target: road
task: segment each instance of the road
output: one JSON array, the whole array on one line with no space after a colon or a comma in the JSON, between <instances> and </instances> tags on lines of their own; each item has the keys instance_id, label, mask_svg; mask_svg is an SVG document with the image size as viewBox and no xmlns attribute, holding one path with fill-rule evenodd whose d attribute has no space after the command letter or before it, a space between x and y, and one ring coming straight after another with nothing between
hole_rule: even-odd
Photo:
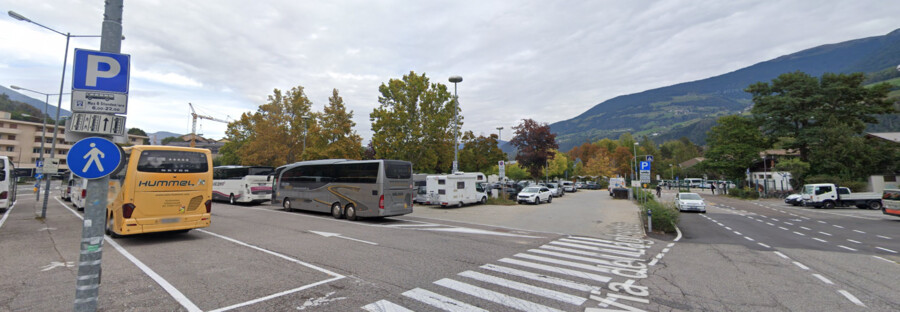
<instances>
[{"instance_id":1,"label":"road","mask_svg":"<svg viewBox=\"0 0 900 312\"><path fill-rule=\"evenodd\" d=\"M900 278L900 218L882 215L879 211L851 208L827 210L790 206L778 200L747 201L703 194L711 206L706 214L682 214L679 225L684 237L664 257L652 266L647 284L655 291L654 302L659 304L659 310L724 311L728 310L743 311L900 311Z\"/></svg>"},{"instance_id":2,"label":"road","mask_svg":"<svg viewBox=\"0 0 900 312\"><path fill-rule=\"evenodd\" d=\"M446 210L417 206L421 214L356 222L332 219L327 213L287 212L271 205L247 206L214 203L212 227L183 234L162 233L114 239L107 238L104 245L103 270L99 307L104 310L259 311L264 310L369 311L438 311L445 309L552 311L581 311L611 297L604 287L621 283L638 290L637 281L646 277L646 262L655 244L642 238L641 228L617 222L601 223L609 235L565 235L568 218L558 224L555 231L539 231L514 228L521 216L514 208L538 215L589 215L616 205L604 205L605 191L572 193L550 205L495 207L514 212L490 217L477 224L447 216L438 220L435 213L463 216L490 206L475 206ZM73 301L81 213L73 210L70 204L52 198L45 221L34 219L34 195L21 193L16 207L5 213L5 223L0 225L0 250L4 250L0 272L0 310L69 310ZM583 226L578 231L599 230L593 226Z\"/></svg>"}]
</instances>

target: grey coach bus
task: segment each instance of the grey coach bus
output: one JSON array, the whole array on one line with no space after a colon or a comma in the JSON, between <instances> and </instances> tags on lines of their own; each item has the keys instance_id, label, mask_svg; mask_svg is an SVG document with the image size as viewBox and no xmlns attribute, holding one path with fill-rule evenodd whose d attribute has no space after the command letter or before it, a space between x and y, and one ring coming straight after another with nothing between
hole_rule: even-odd
<instances>
[{"instance_id":1,"label":"grey coach bus","mask_svg":"<svg viewBox=\"0 0 900 312\"><path fill-rule=\"evenodd\" d=\"M276 204L280 203L287 212L296 209L331 213L333 217L354 220L363 217L381 217L402 215L412 213L414 194L411 163L407 161L391 160L362 160L329 159L300 162L279 167L274 172L272 203Z\"/></svg>"}]
</instances>

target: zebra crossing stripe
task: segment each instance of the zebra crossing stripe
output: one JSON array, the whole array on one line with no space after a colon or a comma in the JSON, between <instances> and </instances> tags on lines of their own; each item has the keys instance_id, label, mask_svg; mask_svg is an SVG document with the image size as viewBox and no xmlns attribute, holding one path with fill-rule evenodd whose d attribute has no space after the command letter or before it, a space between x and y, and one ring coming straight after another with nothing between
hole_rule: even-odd
<instances>
[{"instance_id":1,"label":"zebra crossing stripe","mask_svg":"<svg viewBox=\"0 0 900 312\"><path fill-rule=\"evenodd\" d=\"M606 283L610 281L611 277L569 269L552 266L514 259L508 258L504 258L497 261L512 264L561 274L568 275L596 281Z\"/></svg>"},{"instance_id":2,"label":"zebra crossing stripe","mask_svg":"<svg viewBox=\"0 0 900 312\"><path fill-rule=\"evenodd\" d=\"M545 245L538 248L566 252L576 254L590 256L598 258L603 258L612 260L621 261L637 262L644 261L641 259L624 257L620 256L616 256L594 252L578 250L560 247L548 245Z\"/></svg>"},{"instance_id":3,"label":"zebra crossing stripe","mask_svg":"<svg viewBox=\"0 0 900 312\"><path fill-rule=\"evenodd\" d=\"M521 311L530 311L563 312L561 310L556 309L500 293L469 284L446 278L433 282L435 284L460 292L489 301L494 302Z\"/></svg>"},{"instance_id":4,"label":"zebra crossing stripe","mask_svg":"<svg viewBox=\"0 0 900 312\"><path fill-rule=\"evenodd\" d=\"M584 245L601 247L608 248L613 248L620 249L631 252L639 252L644 250L635 248L616 245L614 244L609 244L593 242L571 239L564 238L559 240L561 241L579 244Z\"/></svg>"},{"instance_id":5,"label":"zebra crossing stripe","mask_svg":"<svg viewBox=\"0 0 900 312\"><path fill-rule=\"evenodd\" d=\"M630 265L628 266L623 266L615 264L611 261L567 254L549 251L538 249L530 249L529 252L558 257L598 264L598 266L605 267L611 269L623 268L638 269L646 268L646 265L641 263L637 266Z\"/></svg>"},{"instance_id":6,"label":"zebra crossing stripe","mask_svg":"<svg viewBox=\"0 0 900 312\"><path fill-rule=\"evenodd\" d=\"M440 295L424 289L416 288L403 293L402 295L435 307L445 311L449 311L453 312L457 311L466 312L487 312L487 310L482 309L454 299Z\"/></svg>"},{"instance_id":7,"label":"zebra crossing stripe","mask_svg":"<svg viewBox=\"0 0 900 312\"><path fill-rule=\"evenodd\" d=\"M381 300L362 307L365 310L371 312L415 312L410 310L386 300Z\"/></svg>"},{"instance_id":8,"label":"zebra crossing stripe","mask_svg":"<svg viewBox=\"0 0 900 312\"><path fill-rule=\"evenodd\" d=\"M578 268L588 270L606 273L612 273L623 277L632 278L647 278L647 270L630 269L624 268L610 268L568 261L521 253L520 253L513 256L517 257L546 262L555 264L559 264Z\"/></svg>"},{"instance_id":9,"label":"zebra crossing stripe","mask_svg":"<svg viewBox=\"0 0 900 312\"><path fill-rule=\"evenodd\" d=\"M565 287L581 291L585 291L588 292L603 289L600 287L585 284L554 277L535 273L491 264L487 264L479 267L483 269L492 271L516 276Z\"/></svg>"},{"instance_id":10,"label":"zebra crossing stripe","mask_svg":"<svg viewBox=\"0 0 900 312\"><path fill-rule=\"evenodd\" d=\"M625 250L609 249L596 247L570 243L554 241L549 243L551 244L558 245L576 248L595 251L600 251L613 254L632 257L639 257L645 253L642 249L640 253L624 251Z\"/></svg>"},{"instance_id":11,"label":"zebra crossing stripe","mask_svg":"<svg viewBox=\"0 0 900 312\"><path fill-rule=\"evenodd\" d=\"M458 275L484 282L493 284L543 297L578 306L584 303L588 299L552 290L523 283L509 280L473 271L465 271L458 274Z\"/></svg>"}]
</instances>

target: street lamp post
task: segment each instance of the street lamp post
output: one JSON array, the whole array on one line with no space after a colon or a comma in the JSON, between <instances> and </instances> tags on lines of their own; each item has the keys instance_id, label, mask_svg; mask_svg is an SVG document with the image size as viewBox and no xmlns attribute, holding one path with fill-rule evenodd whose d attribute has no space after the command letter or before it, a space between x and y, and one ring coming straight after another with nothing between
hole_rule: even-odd
<instances>
[{"instance_id":1,"label":"street lamp post","mask_svg":"<svg viewBox=\"0 0 900 312\"><path fill-rule=\"evenodd\" d=\"M502 136L502 129L503 131L504 127L498 127L496 128L498 131L498 144L502 137L501 134Z\"/></svg>"},{"instance_id":2,"label":"street lamp post","mask_svg":"<svg viewBox=\"0 0 900 312\"><path fill-rule=\"evenodd\" d=\"M46 132L47 122L48 108L49 96L57 94L45 93L13 85L12 84L11 88L16 90L20 90L27 91L43 95L45 96L45 106L43 111L44 115L42 127L42 134L41 145L39 155L39 161L44 165L44 144L46 140ZM38 179L36 197L36 201L39 201L40 191L40 179ZM45 209L42 212L42 218L46 216ZM54 141L56 137L56 135L54 131ZM50 155L51 159L53 158L53 155ZM46 189L49 190L49 185ZM68 94L67 92L62 94ZM21 157L19 161L21 162ZM20 149L21 152L21 146Z\"/></svg>"},{"instance_id":3,"label":"street lamp post","mask_svg":"<svg viewBox=\"0 0 900 312\"><path fill-rule=\"evenodd\" d=\"M449 81L454 84L454 148L454 160L451 173L454 173L458 171L458 137L459 128L458 124L459 106L457 91L457 84L463 81L463 77L457 75L449 77Z\"/></svg>"},{"instance_id":4,"label":"street lamp post","mask_svg":"<svg viewBox=\"0 0 900 312\"><path fill-rule=\"evenodd\" d=\"M33 21L22 15L10 10L8 13L9 16L17 20L31 23L66 37L66 44L64 54L64 59L60 85L58 103L56 113L53 141L51 146L50 157L53 158L55 152L56 138L58 130L60 112L64 86L69 44L71 37L102 37L98 35L73 35L70 33L63 33L49 27ZM41 214L41 218L46 218L47 201L49 197L50 184L52 179L48 177L47 180L44 195L44 200ZM46 123L44 127L46 129Z\"/></svg>"}]
</instances>

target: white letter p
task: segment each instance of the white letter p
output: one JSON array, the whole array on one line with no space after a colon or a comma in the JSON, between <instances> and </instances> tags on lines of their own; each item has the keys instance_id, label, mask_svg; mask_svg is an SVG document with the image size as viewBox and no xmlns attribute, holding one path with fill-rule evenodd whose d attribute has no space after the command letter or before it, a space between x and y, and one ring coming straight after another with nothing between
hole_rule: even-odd
<instances>
[{"instance_id":1,"label":"white letter p","mask_svg":"<svg viewBox=\"0 0 900 312\"><path fill-rule=\"evenodd\" d=\"M98 55L87 55L87 70L85 84L88 86L97 87L97 78L112 78L119 74L121 68L119 63L114 58ZM99 71L99 63L104 63L109 65L109 71Z\"/></svg>"}]
</instances>

